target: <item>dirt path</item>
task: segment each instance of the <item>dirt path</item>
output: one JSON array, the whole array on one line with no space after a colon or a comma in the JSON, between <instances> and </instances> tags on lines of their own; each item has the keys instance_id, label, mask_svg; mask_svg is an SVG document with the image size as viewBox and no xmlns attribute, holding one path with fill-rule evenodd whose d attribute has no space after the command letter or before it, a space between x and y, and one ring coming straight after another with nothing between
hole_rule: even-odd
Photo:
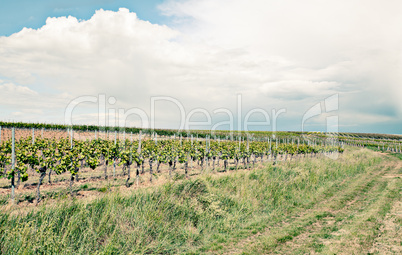
<instances>
[{"instance_id":1,"label":"dirt path","mask_svg":"<svg viewBox=\"0 0 402 255\"><path fill-rule=\"evenodd\" d=\"M319 197L311 209L296 212L279 224L270 226L264 231L245 238L222 249L219 253L230 254L365 254L368 252L378 254L401 254L401 236L402 210L401 195L402 183L401 179L402 161L391 160L383 164L380 168L374 169L367 174L361 175L354 179L346 180L339 186L334 188L332 197Z\"/></svg>"},{"instance_id":2,"label":"dirt path","mask_svg":"<svg viewBox=\"0 0 402 255\"><path fill-rule=\"evenodd\" d=\"M375 240L373 246L368 253L375 254L402 254L401 236L402 228L402 201L396 201L393 206L390 213L387 214L383 221L383 225L380 228L380 232L378 236Z\"/></svg>"}]
</instances>

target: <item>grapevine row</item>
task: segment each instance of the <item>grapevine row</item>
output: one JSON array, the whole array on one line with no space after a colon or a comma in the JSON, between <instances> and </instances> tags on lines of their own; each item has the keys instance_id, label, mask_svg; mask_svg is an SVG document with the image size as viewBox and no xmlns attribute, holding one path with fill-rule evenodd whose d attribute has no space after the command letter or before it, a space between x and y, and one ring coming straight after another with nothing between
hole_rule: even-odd
<instances>
[{"instance_id":1,"label":"grapevine row","mask_svg":"<svg viewBox=\"0 0 402 255\"><path fill-rule=\"evenodd\" d=\"M189 163L198 161L201 167L207 164L212 164L213 170L220 159L224 164L224 172L228 167L228 161L233 159L236 163L236 169L240 163L246 167L260 159L262 161L264 157L270 156L275 162L278 155L288 155L292 157L298 154L308 154L342 152L342 148L335 146L313 145L290 143L279 143L273 140L261 141L238 141L214 140L209 139L201 140L185 139L141 140L141 135L139 140L121 139L112 140L98 139L82 141L70 138L39 138L33 139L32 137L22 138L15 142L15 161L13 166L12 140L3 141L0 146L0 175L10 178L13 186L14 178L17 178L17 185L29 179L28 168L40 174L37 190L37 203L40 199L40 186L46 174L58 174L67 172L71 173L70 187L79 172L86 165L93 170L103 167L107 178L108 166L113 166L114 172L117 165L124 167L122 171L128 171L126 185L129 186L132 165L136 166L136 177L137 181L140 173L144 173L144 165L149 163L150 179L151 183L155 164L155 171L159 173L161 164L169 164L170 170L175 169L177 164L183 164L186 177L188 176Z\"/></svg>"}]
</instances>

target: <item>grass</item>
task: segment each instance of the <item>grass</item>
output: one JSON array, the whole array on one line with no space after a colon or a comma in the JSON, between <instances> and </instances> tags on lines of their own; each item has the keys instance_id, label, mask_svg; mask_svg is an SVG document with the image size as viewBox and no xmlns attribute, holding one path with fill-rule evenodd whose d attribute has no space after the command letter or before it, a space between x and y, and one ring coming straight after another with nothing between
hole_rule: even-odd
<instances>
[{"instance_id":1,"label":"grass","mask_svg":"<svg viewBox=\"0 0 402 255\"><path fill-rule=\"evenodd\" d=\"M244 247L248 245L244 240L260 233L265 233L257 246L247 248L246 253L271 251L277 247L293 241L319 222L339 218L341 224L348 215L338 216L326 210L304 213L326 199L340 198L335 200L333 208L340 208L353 199L353 194L336 197L337 193L360 176L365 176L374 171L384 162L384 158L368 150L351 149L339 160L331 160L326 158L308 159L266 166L260 169L215 175L201 175L185 181L180 175L173 181L160 186L141 189L128 188L126 192L106 192L108 187L101 187L97 190L105 193L98 198L90 201L61 197L57 198L56 203L40 205L36 208L23 210L17 207L6 208L0 212L0 254L13 254L53 253L62 254L170 254L185 253L190 254L227 252L235 243L244 241ZM320 252L326 249L320 240L333 238L331 233L338 230L332 226L319 231L308 246L316 252ZM355 193L368 191L375 183L370 183L356 187ZM276 225L279 230L268 237L265 232ZM386 206L377 213L386 214L390 209ZM397 194L389 193L387 199L395 198ZM91 187L83 185L80 190L87 190ZM378 190L386 190L383 186L377 185ZM285 221L291 221L290 225L281 225Z\"/></svg>"},{"instance_id":2,"label":"grass","mask_svg":"<svg viewBox=\"0 0 402 255\"><path fill-rule=\"evenodd\" d=\"M397 158L400 160L402 160L402 153L392 152L388 151L384 151L384 153L388 153L387 154ZM377 146L366 146L366 148L367 148L374 151L381 152L382 152L382 151L381 147L379 150Z\"/></svg>"}]
</instances>

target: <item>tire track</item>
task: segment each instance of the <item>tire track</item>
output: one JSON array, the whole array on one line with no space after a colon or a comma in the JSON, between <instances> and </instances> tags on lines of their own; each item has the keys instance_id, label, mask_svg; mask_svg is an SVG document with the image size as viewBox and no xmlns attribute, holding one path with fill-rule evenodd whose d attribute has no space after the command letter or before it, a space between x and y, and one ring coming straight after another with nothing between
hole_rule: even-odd
<instances>
[{"instance_id":1,"label":"tire track","mask_svg":"<svg viewBox=\"0 0 402 255\"><path fill-rule=\"evenodd\" d=\"M367 206L367 199L375 194L379 193L383 190L379 181L381 177L392 169L388 162L378 170L378 166L365 173L356 176L356 179L344 181L340 186L341 189L328 198L322 197L316 201L315 206L311 209L306 210L299 215L284 221L280 225L272 226L262 233L258 233L243 240L226 252L233 255L245 251L250 254L258 252L262 252L258 247L262 247L263 252L287 253L292 253L296 250L302 253L307 252L313 252L321 250L323 245L322 241L317 242L321 237L328 238L331 232L337 231L340 225L345 224L347 221L340 220ZM374 203L374 200L369 202L369 204ZM330 189L337 188L335 186Z\"/></svg>"}]
</instances>

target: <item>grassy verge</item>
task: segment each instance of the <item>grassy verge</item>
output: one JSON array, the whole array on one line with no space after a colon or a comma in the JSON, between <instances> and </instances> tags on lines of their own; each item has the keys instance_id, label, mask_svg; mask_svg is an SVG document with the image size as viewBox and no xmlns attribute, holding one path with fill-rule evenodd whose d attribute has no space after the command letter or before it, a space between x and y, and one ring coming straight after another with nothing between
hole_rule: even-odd
<instances>
[{"instance_id":1,"label":"grassy verge","mask_svg":"<svg viewBox=\"0 0 402 255\"><path fill-rule=\"evenodd\" d=\"M99 198L90 201L61 198L51 205L41 205L33 209L19 211L18 207L0 211L0 254L48 253L69 254L103 254L186 253L190 254L205 253L223 253L230 250L234 243L244 242L247 247L247 239L264 232L271 227L279 226L284 230L276 234L264 244L270 247L267 251L298 236L319 220L333 216L328 211L310 211L323 200L327 201L335 198L339 191L355 182L360 177L377 171L384 160L382 156L368 150L351 149L337 160L324 158L299 160L247 171L241 171L224 175L202 175L193 179L167 183L162 186L136 190L132 187L123 193L116 191L107 193ZM345 195L337 200L334 210L353 198ZM292 221L297 216L302 218L289 227L280 225L285 221ZM260 247L251 247L249 251L261 251Z\"/></svg>"},{"instance_id":2,"label":"grassy verge","mask_svg":"<svg viewBox=\"0 0 402 255\"><path fill-rule=\"evenodd\" d=\"M386 153L387 154L397 158L397 159L402 160L402 153L401 153L386 151L383 152L380 147L380 149L379 150L377 146L366 146L366 148L367 148L374 151Z\"/></svg>"}]
</instances>

